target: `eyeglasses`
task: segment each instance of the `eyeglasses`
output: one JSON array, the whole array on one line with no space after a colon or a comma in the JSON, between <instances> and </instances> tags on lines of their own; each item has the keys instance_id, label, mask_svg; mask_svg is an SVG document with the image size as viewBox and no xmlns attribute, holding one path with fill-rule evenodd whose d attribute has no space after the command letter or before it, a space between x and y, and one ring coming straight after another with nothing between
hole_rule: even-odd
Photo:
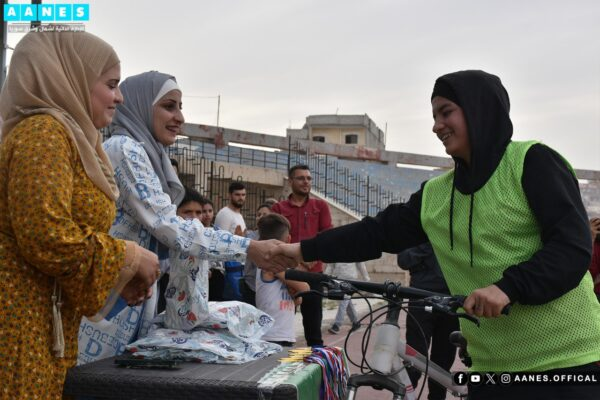
<instances>
[{"instance_id":1,"label":"eyeglasses","mask_svg":"<svg viewBox=\"0 0 600 400\"><path fill-rule=\"evenodd\" d=\"M312 181L312 177L310 176L298 176L300 177L295 177L292 179L299 181Z\"/></svg>"}]
</instances>

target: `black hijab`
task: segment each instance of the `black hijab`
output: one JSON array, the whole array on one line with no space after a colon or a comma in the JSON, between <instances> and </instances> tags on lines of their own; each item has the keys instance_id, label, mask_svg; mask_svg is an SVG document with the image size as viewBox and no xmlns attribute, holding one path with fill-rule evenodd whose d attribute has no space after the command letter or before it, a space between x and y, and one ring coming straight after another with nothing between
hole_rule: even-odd
<instances>
[{"instance_id":1,"label":"black hijab","mask_svg":"<svg viewBox=\"0 0 600 400\"><path fill-rule=\"evenodd\" d=\"M462 108L466 121L471 149L471 161L470 166L466 165L462 159L454 158L456 164L455 175L455 186L462 194L472 194L482 187L492 175L499 163L507 146L510 142L513 131L512 123L509 116L510 104L508 93L497 76L478 70L467 70L452 73L441 76L436 81L432 97L439 95L456 103ZM448 93L448 88L452 90L452 94ZM449 98L453 94L455 98Z\"/></svg>"}]
</instances>

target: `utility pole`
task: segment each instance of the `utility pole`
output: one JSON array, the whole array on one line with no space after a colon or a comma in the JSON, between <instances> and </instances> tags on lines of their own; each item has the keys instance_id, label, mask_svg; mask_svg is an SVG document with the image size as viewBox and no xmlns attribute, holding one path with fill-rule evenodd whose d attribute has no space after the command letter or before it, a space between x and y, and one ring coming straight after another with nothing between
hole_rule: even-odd
<instances>
[{"instance_id":1,"label":"utility pole","mask_svg":"<svg viewBox=\"0 0 600 400\"><path fill-rule=\"evenodd\" d=\"M217 117L216 126L219 127L219 123L220 109L220 94L216 97L218 97L218 102L217 113Z\"/></svg>"},{"instance_id":2,"label":"utility pole","mask_svg":"<svg viewBox=\"0 0 600 400\"><path fill-rule=\"evenodd\" d=\"M385 128L383 141L384 149L386 144L387 139L387 135L388 125L387 120L385 123Z\"/></svg>"}]
</instances>

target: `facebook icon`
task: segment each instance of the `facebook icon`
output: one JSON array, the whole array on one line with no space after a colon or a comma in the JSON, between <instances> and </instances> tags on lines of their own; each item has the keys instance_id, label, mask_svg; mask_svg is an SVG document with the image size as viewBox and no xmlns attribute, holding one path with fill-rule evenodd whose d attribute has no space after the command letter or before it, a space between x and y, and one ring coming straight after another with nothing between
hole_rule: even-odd
<instances>
[{"instance_id":1,"label":"facebook icon","mask_svg":"<svg viewBox=\"0 0 600 400\"><path fill-rule=\"evenodd\" d=\"M466 385L467 383L467 373L465 372L455 372L453 376L453 380L456 385Z\"/></svg>"}]
</instances>

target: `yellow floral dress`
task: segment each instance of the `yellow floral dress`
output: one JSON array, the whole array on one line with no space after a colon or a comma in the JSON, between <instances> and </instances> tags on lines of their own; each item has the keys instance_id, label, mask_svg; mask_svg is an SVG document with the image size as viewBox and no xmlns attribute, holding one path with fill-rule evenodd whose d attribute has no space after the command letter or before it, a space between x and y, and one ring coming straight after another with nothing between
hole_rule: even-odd
<instances>
[{"instance_id":1,"label":"yellow floral dress","mask_svg":"<svg viewBox=\"0 0 600 400\"><path fill-rule=\"evenodd\" d=\"M112 238L107 234L115 215L115 204L90 181L85 172L74 144L61 124L48 115L35 115L18 124L0 148L0 398L4 400L25 399L59 399L62 395L63 384L67 368L74 366L76 360L78 326L83 315L94 315L102 306L124 263L126 242ZM65 341L65 359L55 358L52 353L52 295L56 277L61 287L63 300L62 317Z\"/></svg>"}]
</instances>

